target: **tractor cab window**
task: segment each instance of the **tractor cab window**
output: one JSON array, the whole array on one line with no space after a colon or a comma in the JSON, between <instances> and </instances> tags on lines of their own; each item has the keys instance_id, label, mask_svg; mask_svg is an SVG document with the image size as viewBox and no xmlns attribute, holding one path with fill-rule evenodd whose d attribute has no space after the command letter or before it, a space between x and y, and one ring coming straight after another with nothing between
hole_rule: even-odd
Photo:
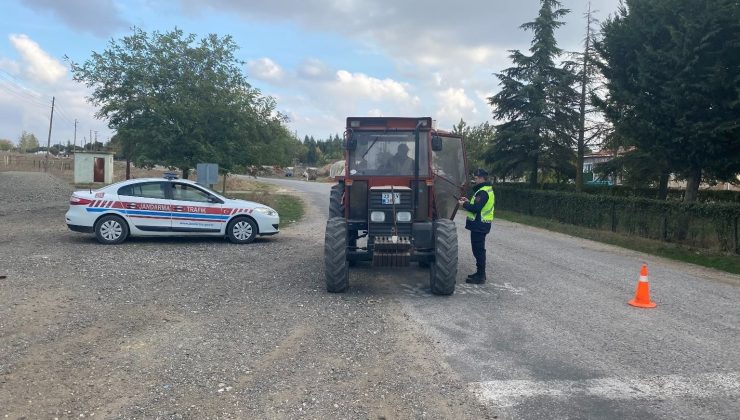
<instances>
[{"instance_id":1,"label":"tractor cab window","mask_svg":"<svg viewBox=\"0 0 740 420\"><path fill-rule=\"evenodd\" d=\"M443 146L441 151L433 151L433 170L435 177L435 194L437 198L435 203L438 216L446 218L453 214L457 201L456 196L460 194L462 188L466 182L466 170L464 163L462 143L459 138L449 137L442 136Z\"/></svg>"},{"instance_id":2,"label":"tractor cab window","mask_svg":"<svg viewBox=\"0 0 740 420\"><path fill-rule=\"evenodd\" d=\"M455 185L462 185L466 180L466 169L462 163L464 162L462 144L460 138L448 137L442 137L443 145L442 151L433 151L433 169L436 175L444 177Z\"/></svg>"},{"instance_id":3,"label":"tractor cab window","mask_svg":"<svg viewBox=\"0 0 740 420\"><path fill-rule=\"evenodd\" d=\"M414 170L415 144L413 132L393 133L369 133L355 133L356 142L356 148L349 153L349 175L375 175L398 176L414 176ZM426 133L421 133L419 156L419 165L420 177L428 174Z\"/></svg>"}]
</instances>

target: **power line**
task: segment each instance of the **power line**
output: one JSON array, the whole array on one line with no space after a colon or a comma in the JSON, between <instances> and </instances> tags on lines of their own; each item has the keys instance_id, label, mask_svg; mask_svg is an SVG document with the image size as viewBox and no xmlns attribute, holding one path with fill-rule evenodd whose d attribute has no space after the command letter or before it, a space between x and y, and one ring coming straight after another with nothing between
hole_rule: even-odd
<instances>
[{"instance_id":1,"label":"power line","mask_svg":"<svg viewBox=\"0 0 740 420\"><path fill-rule=\"evenodd\" d=\"M42 102L40 98L29 94L23 91L18 91L11 88L17 87L11 84L2 84L8 88L4 90L14 96L14 97L32 105L45 108L48 107L48 104Z\"/></svg>"},{"instance_id":2,"label":"power line","mask_svg":"<svg viewBox=\"0 0 740 420\"><path fill-rule=\"evenodd\" d=\"M0 88L14 98L32 106L36 108L48 109L48 104L45 97L32 89L26 87L22 81L6 71L0 68ZM75 143L76 141L76 131L79 124L78 120L70 115L75 113L66 111L62 104L56 103L53 111L57 120L62 120L61 126L74 127L75 135ZM90 130L89 142L93 142L92 130ZM55 102L55 98L50 96L51 100ZM57 124L58 129L61 124ZM95 141L98 140L96 135Z\"/></svg>"}]
</instances>

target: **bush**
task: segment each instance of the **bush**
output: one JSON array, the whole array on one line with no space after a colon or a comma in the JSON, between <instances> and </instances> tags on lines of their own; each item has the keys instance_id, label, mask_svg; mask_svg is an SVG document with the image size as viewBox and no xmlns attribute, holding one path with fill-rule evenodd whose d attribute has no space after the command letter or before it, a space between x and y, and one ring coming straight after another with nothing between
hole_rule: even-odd
<instances>
[{"instance_id":1,"label":"bush","mask_svg":"<svg viewBox=\"0 0 740 420\"><path fill-rule=\"evenodd\" d=\"M740 205L732 203L695 203L687 204L675 201L665 201L642 198L599 194L575 193L564 191L539 190L502 185L494 185L497 209L521 213L532 216L547 218L564 223L596 229L605 230L702 248L738 253L738 220L740 216Z\"/></svg>"},{"instance_id":2,"label":"bush","mask_svg":"<svg viewBox=\"0 0 740 420\"><path fill-rule=\"evenodd\" d=\"M584 193L594 195L605 195L617 197L638 197L652 199L658 198L658 190L654 188L633 188L621 185L591 185L585 184L583 190ZM712 203L719 202L740 203L740 191L710 190L698 190L698 202ZM543 184L538 186L538 189L549 191L560 191L575 192L575 184ZM681 189L668 189L667 200L674 201L682 201L685 191ZM529 189L528 184L516 183L503 183L495 185L522 189Z\"/></svg>"}]
</instances>

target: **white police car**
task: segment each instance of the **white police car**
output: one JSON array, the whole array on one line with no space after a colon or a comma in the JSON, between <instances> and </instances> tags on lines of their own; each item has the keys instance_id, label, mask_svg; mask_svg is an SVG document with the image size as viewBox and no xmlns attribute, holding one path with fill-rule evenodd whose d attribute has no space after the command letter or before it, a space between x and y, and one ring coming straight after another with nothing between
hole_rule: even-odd
<instances>
[{"instance_id":1,"label":"white police car","mask_svg":"<svg viewBox=\"0 0 740 420\"><path fill-rule=\"evenodd\" d=\"M209 189L188 180L182 180L169 176L164 179L152 178L127 180L96 190L74 192L70 199L70 206L65 216L68 228L78 232L93 233L101 244L119 244L129 236L224 236L234 243L244 244L252 242L257 235L273 235L279 233L279 215L274 209L255 202L226 198Z\"/></svg>"}]
</instances>

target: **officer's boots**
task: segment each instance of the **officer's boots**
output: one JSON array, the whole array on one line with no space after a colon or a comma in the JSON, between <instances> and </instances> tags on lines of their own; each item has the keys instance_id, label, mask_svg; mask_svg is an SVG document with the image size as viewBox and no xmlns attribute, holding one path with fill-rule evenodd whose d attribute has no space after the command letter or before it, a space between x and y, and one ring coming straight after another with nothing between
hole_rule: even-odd
<instances>
[{"instance_id":1,"label":"officer's boots","mask_svg":"<svg viewBox=\"0 0 740 420\"><path fill-rule=\"evenodd\" d=\"M466 279L466 283L477 284L481 284L485 283L486 279L485 269L477 269L476 273L469 275Z\"/></svg>"}]
</instances>

